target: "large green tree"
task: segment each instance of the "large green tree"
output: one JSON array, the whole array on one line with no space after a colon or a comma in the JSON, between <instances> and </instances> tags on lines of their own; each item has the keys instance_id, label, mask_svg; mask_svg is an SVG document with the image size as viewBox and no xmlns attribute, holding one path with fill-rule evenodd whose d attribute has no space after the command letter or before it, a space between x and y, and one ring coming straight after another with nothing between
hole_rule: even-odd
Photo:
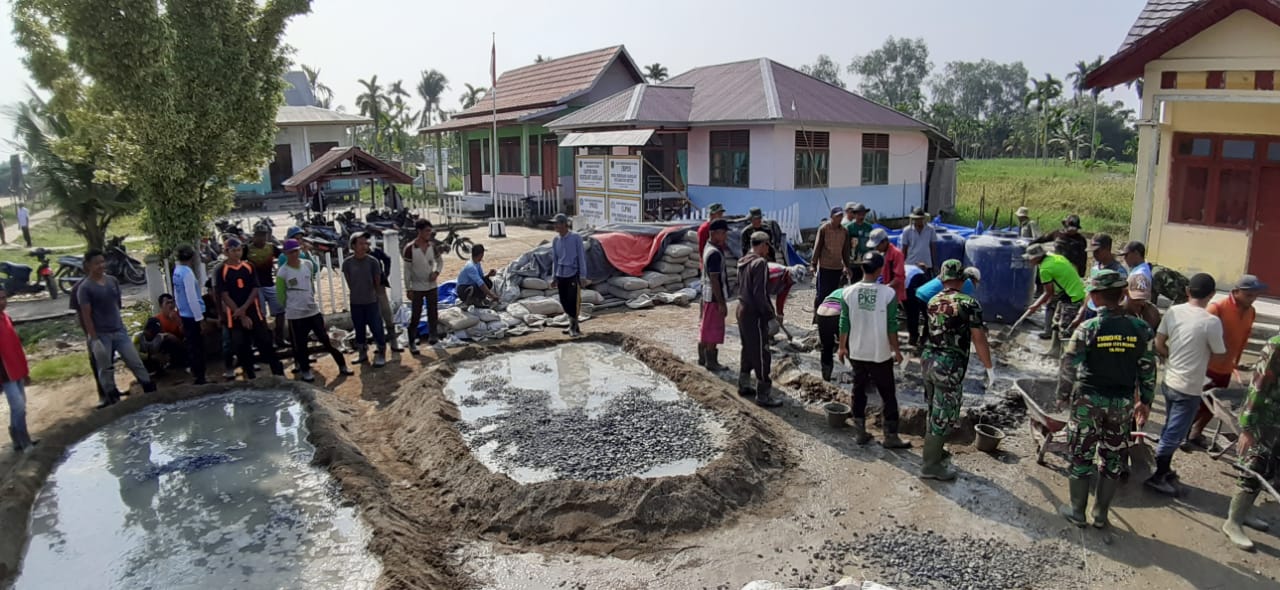
<instances>
[{"instance_id":1,"label":"large green tree","mask_svg":"<svg viewBox=\"0 0 1280 590\"><path fill-rule=\"evenodd\" d=\"M231 203L231 183L238 178L251 177L270 159L276 131L275 114L283 99L283 74L289 63L281 42L288 19L310 10L309 0L111 0L13 0L16 42L26 51L26 64L38 86L52 91L51 108L65 109L72 121L98 113L104 118L84 128L97 135L112 157L106 170L97 171L100 178L129 186L137 192L145 209L144 224L165 252L198 239L212 216L226 211ZM75 85L89 79L84 106L76 106Z\"/></svg>"},{"instance_id":2,"label":"large green tree","mask_svg":"<svg viewBox=\"0 0 1280 590\"><path fill-rule=\"evenodd\" d=\"M820 54L814 64L810 65L805 65L800 68L803 73L841 88L846 88L845 82L841 79L839 66L826 54Z\"/></svg>"},{"instance_id":3,"label":"large green tree","mask_svg":"<svg viewBox=\"0 0 1280 590\"><path fill-rule=\"evenodd\" d=\"M849 73L859 78L859 92L866 97L891 107L913 114L921 111L925 105L922 87L932 68L927 45L923 39L895 38L890 36L882 47L862 56L855 57L848 68Z\"/></svg>"}]
</instances>

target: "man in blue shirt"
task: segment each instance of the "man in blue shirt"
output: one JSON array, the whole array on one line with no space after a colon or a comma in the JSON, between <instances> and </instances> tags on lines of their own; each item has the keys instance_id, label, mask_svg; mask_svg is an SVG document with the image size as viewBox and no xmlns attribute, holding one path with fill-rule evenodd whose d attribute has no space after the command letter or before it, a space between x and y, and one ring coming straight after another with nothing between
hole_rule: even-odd
<instances>
[{"instance_id":1,"label":"man in blue shirt","mask_svg":"<svg viewBox=\"0 0 1280 590\"><path fill-rule=\"evenodd\" d=\"M1146 249L1144 243L1137 241L1129 241L1119 253L1128 269L1128 274L1143 274L1147 279L1148 284L1152 284L1152 270L1151 266L1145 259Z\"/></svg>"},{"instance_id":2,"label":"man in blue shirt","mask_svg":"<svg viewBox=\"0 0 1280 590\"><path fill-rule=\"evenodd\" d=\"M463 306L472 305L478 306L484 304L486 300L496 301L500 298L492 290L492 278L496 271L491 270L486 274L481 266L485 251L484 245L477 244L472 247L471 256L472 260L463 266L459 273L456 284L458 298Z\"/></svg>"},{"instance_id":3,"label":"man in blue shirt","mask_svg":"<svg viewBox=\"0 0 1280 590\"><path fill-rule=\"evenodd\" d=\"M585 282L587 268L584 243L580 235L569 231L569 220L565 214L557 214L553 220L554 229L558 235L552 240L553 266L553 277L552 286L558 289L560 301L565 312L570 318L570 328L563 333L575 338L581 336L578 319L580 296L580 290Z\"/></svg>"},{"instance_id":4,"label":"man in blue shirt","mask_svg":"<svg viewBox=\"0 0 1280 590\"><path fill-rule=\"evenodd\" d=\"M178 263L174 268L172 280L175 302L182 322L183 334L189 358L189 367L195 384L201 385L206 383L206 371L204 341L201 324L205 311L205 305L198 282L198 278L192 267L197 259L194 249L189 246L181 246L177 252Z\"/></svg>"},{"instance_id":5,"label":"man in blue shirt","mask_svg":"<svg viewBox=\"0 0 1280 590\"><path fill-rule=\"evenodd\" d=\"M916 288L915 293L917 300L926 304L935 296L943 291L943 287L942 283L937 277ZM963 294L973 296L976 285L981 279L981 274L979 269L975 267L968 267L964 269L965 281L961 290Z\"/></svg>"}]
</instances>

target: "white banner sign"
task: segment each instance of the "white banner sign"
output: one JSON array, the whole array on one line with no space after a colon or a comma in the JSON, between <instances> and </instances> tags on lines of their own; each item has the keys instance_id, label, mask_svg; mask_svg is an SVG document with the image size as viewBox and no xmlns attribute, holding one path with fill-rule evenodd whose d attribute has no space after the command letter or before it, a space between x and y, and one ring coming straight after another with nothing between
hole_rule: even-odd
<instances>
[{"instance_id":1,"label":"white banner sign","mask_svg":"<svg viewBox=\"0 0 1280 590\"><path fill-rule=\"evenodd\" d=\"M639 223L642 219L641 201L639 198L625 197L610 195L608 199L609 205L610 223Z\"/></svg>"},{"instance_id":2,"label":"white banner sign","mask_svg":"<svg viewBox=\"0 0 1280 590\"><path fill-rule=\"evenodd\" d=\"M623 193L640 195L641 191L642 175L642 164L640 156L610 156L608 160L609 175L608 180L608 193Z\"/></svg>"},{"instance_id":3,"label":"white banner sign","mask_svg":"<svg viewBox=\"0 0 1280 590\"><path fill-rule=\"evenodd\" d=\"M578 156L576 160L576 188L581 189L592 189L604 191L606 187L605 170L605 156Z\"/></svg>"},{"instance_id":4,"label":"white banner sign","mask_svg":"<svg viewBox=\"0 0 1280 590\"><path fill-rule=\"evenodd\" d=\"M609 222L606 212L606 196L602 194L593 194L580 192L578 195L578 216L587 223L589 227L597 227L605 225Z\"/></svg>"}]
</instances>

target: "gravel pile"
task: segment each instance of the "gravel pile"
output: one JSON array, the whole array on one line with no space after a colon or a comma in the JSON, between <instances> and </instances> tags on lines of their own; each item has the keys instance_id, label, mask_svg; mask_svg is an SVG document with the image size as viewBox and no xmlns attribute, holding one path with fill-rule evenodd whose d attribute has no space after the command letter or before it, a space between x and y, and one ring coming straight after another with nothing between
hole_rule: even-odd
<instances>
[{"instance_id":1,"label":"gravel pile","mask_svg":"<svg viewBox=\"0 0 1280 590\"><path fill-rule=\"evenodd\" d=\"M839 563L837 567L854 564L850 561L855 555L881 569L885 575L881 583L904 588L941 588L965 590L1043 587L1055 580L1061 582L1055 575L1057 568L1076 563L1068 548L1060 542L1041 542L1029 547L1016 546L1002 540L978 537L966 534L955 538L945 537L933 531L898 527L860 536L851 542L826 541L814 554L814 558Z\"/></svg>"},{"instance_id":2,"label":"gravel pile","mask_svg":"<svg viewBox=\"0 0 1280 590\"><path fill-rule=\"evenodd\" d=\"M462 398L463 404L503 402L505 406L501 413L457 425L469 447L476 449L494 441L498 447L492 456L507 468L551 469L557 479L603 481L641 474L657 466L684 460L710 461L722 451L706 426L715 419L713 414L693 400L654 401L645 388L634 387L615 394L591 415L581 408L552 409L550 392L514 387L507 378L489 375L471 381L472 394Z\"/></svg>"}]
</instances>

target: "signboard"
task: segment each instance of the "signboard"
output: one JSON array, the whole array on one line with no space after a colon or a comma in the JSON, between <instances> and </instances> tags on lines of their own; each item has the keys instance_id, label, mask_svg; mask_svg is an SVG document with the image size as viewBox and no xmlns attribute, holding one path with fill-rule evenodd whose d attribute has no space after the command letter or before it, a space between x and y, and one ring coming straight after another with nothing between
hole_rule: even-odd
<instances>
[{"instance_id":1,"label":"signboard","mask_svg":"<svg viewBox=\"0 0 1280 590\"><path fill-rule=\"evenodd\" d=\"M605 192L606 187L605 171L606 167L606 156L577 156L576 165L575 186L580 190Z\"/></svg>"},{"instance_id":2,"label":"signboard","mask_svg":"<svg viewBox=\"0 0 1280 590\"><path fill-rule=\"evenodd\" d=\"M638 223L642 221L642 207L640 198L614 195L609 195L608 200L610 223Z\"/></svg>"},{"instance_id":3,"label":"signboard","mask_svg":"<svg viewBox=\"0 0 1280 590\"><path fill-rule=\"evenodd\" d=\"M579 192L577 199L577 209L579 218L586 222L589 227L597 227L609 224L606 206L606 198L605 194Z\"/></svg>"},{"instance_id":4,"label":"signboard","mask_svg":"<svg viewBox=\"0 0 1280 590\"><path fill-rule=\"evenodd\" d=\"M607 189L610 194L619 193L637 195L641 194L642 171L643 167L640 156L610 156L608 160L608 185Z\"/></svg>"}]
</instances>

